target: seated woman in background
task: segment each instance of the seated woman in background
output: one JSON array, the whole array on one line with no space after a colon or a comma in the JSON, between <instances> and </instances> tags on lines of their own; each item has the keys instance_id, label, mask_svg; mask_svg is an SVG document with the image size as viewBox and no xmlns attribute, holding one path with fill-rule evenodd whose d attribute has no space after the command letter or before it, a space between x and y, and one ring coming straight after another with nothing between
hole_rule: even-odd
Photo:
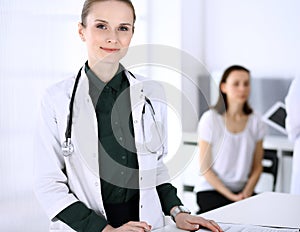
<instances>
[{"instance_id":1,"label":"seated woman in background","mask_svg":"<svg viewBox=\"0 0 300 232\"><path fill-rule=\"evenodd\" d=\"M235 65L226 69L222 77L219 87L220 95L216 105L204 113L199 123L199 128L200 167L201 173L200 178L194 187L197 194L197 203L200 209L197 213L202 213L246 198L252 196L256 185L262 171L263 145L263 139L265 132L265 126L260 117L254 113L249 104L248 99L250 92L250 71L241 66Z\"/></svg>"}]
</instances>

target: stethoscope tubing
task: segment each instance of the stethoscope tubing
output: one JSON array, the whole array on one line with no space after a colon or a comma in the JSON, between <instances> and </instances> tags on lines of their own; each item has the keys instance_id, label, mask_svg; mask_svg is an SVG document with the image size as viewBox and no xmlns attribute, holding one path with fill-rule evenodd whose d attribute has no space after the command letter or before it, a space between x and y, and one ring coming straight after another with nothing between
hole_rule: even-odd
<instances>
[{"instance_id":1,"label":"stethoscope tubing","mask_svg":"<svg viewBox=\"0 0 300 232\"><path fill-rule=\"evenodd\" d=\"M160 144L159 148L155 150L151 150L148 146L146 142L145 141L144 145L148 152L149 152L153 154L157 154L160 149L162 149L162 153L164 153L164 146L161 134L159 129L158 124L155 118L155 112L152 104L150 100L150 99L145 96L145 102L143 107L142 116L142 124L143 140L146 141L145 131L145 127L144 118L146 104L147 104L151 114L152 119L154 123L157 133L159 137Z\"/></svg>"},{"instance_id":2,"label":"stethoscope tubing","mask_svg":"<svg viewBox=\"0 0 300 232\"><path fill-rule=\"evenodd\" d=\"M82 67L81 67L75 79L75 80L69 105L69 114L67 122L67 125L65 133L65 140L62 146L62 151L64 156L67 157L71 155L74 151L74 147L71 141L72 128L73 116L73 110L75 97L81 75ZM160 149L162 148L162 152L163 154L164 147L162 139L157 122L155 118L155 112L151 102L150 99L145 96L144 95L145 102L143 107L142 116L142 125L143 137L144 141L146 141L145 134L145 125L144 120L145 108L147 104L152 117L152 118L160 140L161 144L157 151L153 151L148 147L146 143L144 144L146 148L149 152L153 154L157 154ZM135 78L133 74L129 71L130 75L131 75Z\"/></svg>"},{"instance_id":3,"label":"stethoscope tubing","mask_svg":"<svg viewBox=\"0 0 300 232\"><path fill-rule=\"evenodd\" d=\"M72 128L72 124L73 120L72 121L73 115L73 111L74 103L76 92L81 74L82 67L81 67L76 77L72 92L71 99L69 105L69 114L67 122L67 125L65 133L65 140L62 146L62 151L64 156L67 157L71 155L74 151L74 147L71 141Z\"/></svg>"}]
</instances>

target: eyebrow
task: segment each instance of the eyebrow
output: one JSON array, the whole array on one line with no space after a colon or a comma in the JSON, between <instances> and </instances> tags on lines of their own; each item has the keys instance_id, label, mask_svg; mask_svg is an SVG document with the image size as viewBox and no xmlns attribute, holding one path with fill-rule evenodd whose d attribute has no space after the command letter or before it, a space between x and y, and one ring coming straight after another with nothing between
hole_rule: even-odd
<instances>
[{"instance_id":1,"label":"eyebrow","mask_svg":"<svg viewBox=\"0 0 300 232\"><path fill-rule=\"evenodd\" d=\"M109 24L108 21L103 20L99 19L96 19L95 22L100 22L104 23ZM128 23L120 23L120 25L125 26L132 26L132 24Z\"/></svg>"}]
</instances>

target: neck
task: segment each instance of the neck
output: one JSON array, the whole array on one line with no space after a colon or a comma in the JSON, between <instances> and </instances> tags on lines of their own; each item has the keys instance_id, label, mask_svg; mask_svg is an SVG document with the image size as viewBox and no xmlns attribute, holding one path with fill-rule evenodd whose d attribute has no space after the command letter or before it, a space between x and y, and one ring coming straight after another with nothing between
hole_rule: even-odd
<instances>
[{"instance_id":1,"label":"neck","mask_svg":"<svg viewBox=\"0 0 300 232\"><path fill-rule=\"evenodd\" d=\"M237 104L233 105L230 105L227 110L226 113L226 115L230 117L234 117L238 118L243 116L246 114L243 111L243 105Z\"/></svg>"},{"instance_id":2,"label":"neck","mask_svg":"<svg viewBox=\"0 0 300 232\"><path fill-rule=\"evenodd\" d=\"M105 83L109 82L115 75L118 70L119 66L119 63L110 63L98 62L95 64L91 63L93 62L88 61L88 64L91 70L96 74L99 79Z\"/></svg>"}]
</instances>

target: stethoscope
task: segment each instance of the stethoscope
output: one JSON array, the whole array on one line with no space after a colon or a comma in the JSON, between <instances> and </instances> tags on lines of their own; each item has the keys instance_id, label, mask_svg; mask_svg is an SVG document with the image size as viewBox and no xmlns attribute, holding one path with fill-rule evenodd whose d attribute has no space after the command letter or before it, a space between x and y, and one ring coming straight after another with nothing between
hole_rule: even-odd
<instances>
[{"instance_id":1,"label":"stethoscope","mask_svg":"<svg viewBox=\"0 0 300 232\"><path fill-rule=\"evenodd\" d=\"M162 155L164 152L164 145L162 135L159 128L157 121L155 118L155 112L151 102L150 99L145 96L144 95L145 102L143 106L141 124L142 122L142 129L144 145L147 151L153 154L158 154L160 150ZM146 104L147 105L150 111L155 127L157 134L159 138L159 145L157 149L151 149L146 142L145 129L145 122L144 117L146 108Z\"/></svg>"},{"instance_id":2,"label":"stethoscope","mask_svg":"<svg viewBox=\"0 0 300 232\"><path fill-rule=\"evenodd\" d=\"M67 121L67 125L65 133L65 140L62 145L61 149L64 156L67 157L74 153L74 146L71 140L73 110L74 102L75 97L78 86L79 80L81 76L81 72L82 68L81 67L76 77L69 105L69 115ZM147 151L153 154L156 154L161 150L162 155L164 151L164 147L163 140L156 118L155 120L155 113L154 108L150 100L150 99L145 96L144 97L145 101L143 106L141 124L142 122L142 126L143 140L146 141L145 130L145 122L144 117L146 109L146 105L147 105L149 109L159 138L160 144L160 146L156 149L150 149L145 141L145 144L144 144ZM135 77L132 73L128 71L129 75L130 74L134 79Z\"/></svg>"}]
</instances>

